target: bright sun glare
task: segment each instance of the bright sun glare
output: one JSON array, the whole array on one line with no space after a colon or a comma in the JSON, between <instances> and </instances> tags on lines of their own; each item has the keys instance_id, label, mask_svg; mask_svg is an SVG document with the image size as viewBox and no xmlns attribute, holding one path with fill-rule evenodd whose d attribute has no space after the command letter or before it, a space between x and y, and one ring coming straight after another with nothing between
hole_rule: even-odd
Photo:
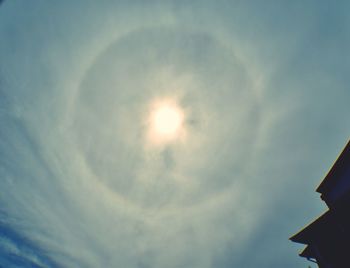
<instances>
[{"instance_id":1,"label":"bright sun glare","mask_svg":"<svg viewBox=\"0 0 350 268\"><path fill-rule=\"evenodd\" d=\"M150 132L151 138L154 143L161 143L173 141L179 138L183 131L184 112L175 102L161 101L156 103L153 107L151 111L150 118Z\"/></svg>"},{"instance_id":2,"label":"bright sun glare","mask_svg":"<svg viewBox=\"0 0 350 268\"><path fill-rule=\"evenodd\" d=\"M175 133L179 128L182 122L181 114L178 110L173 107L171 107L166 105L162 107L155 111L154 118L154 126L157 132L162 135L171 135Z\"/></svg>"}]
</instances>

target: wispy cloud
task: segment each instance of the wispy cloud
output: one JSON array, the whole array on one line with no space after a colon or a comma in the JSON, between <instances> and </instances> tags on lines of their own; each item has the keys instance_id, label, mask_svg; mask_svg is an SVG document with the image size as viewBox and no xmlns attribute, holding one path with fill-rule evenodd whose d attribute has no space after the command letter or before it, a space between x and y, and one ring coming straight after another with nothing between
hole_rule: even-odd
<instances>
[{"instance_id":1,"label":"wispy cloud","mask_svg":"<svg viewBox=\"0 0 350 268\"><path fill-rule=\"evenodd\" d=\"M302 262L296 255L297 248L288 242L288 236L323 209L313 190L348 138L350 126L345 119L349 111L346 70L349 64L344 44L349 23L338 6L326 10L325 3L307 5L297 2L283 6L272 0L266 4L190 2L138 3L96 3L92 1L63 2L58 3L7 1L0 7L0 124L0 208L6 213L1 216L0 237L0 261L11 267L22 259L39 267L275 267L294 267ZM158 147L147 146L145 138L147 110L152 100L163 97L174 98L185 111L186 141ZM325 11L330 19L329 25L323 21ZM328 29L341 29L335 34ZM330 34L334 43L327 39Z\"/></svg>"}]
</instances>

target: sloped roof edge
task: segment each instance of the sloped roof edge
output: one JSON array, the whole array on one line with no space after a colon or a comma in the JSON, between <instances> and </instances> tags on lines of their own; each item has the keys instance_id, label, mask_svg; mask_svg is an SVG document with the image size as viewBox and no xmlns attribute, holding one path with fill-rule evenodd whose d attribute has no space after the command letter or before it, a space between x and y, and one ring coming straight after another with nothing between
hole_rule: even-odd
<instances>
[{"instance_id":1,"label":"sloped roof edge","mask_svg":"<svg viewBox=\"0 0 350 268\"><path fill-rule=\"evenodd\" d=\"M333 187L338 181L341 177L341 171L348 165L350 165L350 140L349 140L345 147L338 157L326 176L316 190L318 192L322 194L323 194L327 193L329 189L333 188Z\"/></svg>"},{"instance_id":2,"label":"sloped roof edge","mask_svg":"<svg viewBox=\"0 0 350 268\"><path fill-rule=\"evenodd\" d=\"M304 244L310 244L314 239L314 237L319 235L317 231L318 230L323 226L327 226L327 224L329 217L329 211L327 211L318 218L311 223L305 227L300 231L291 237L289 239L294 242Z\"/></svg>"}]
</instances>

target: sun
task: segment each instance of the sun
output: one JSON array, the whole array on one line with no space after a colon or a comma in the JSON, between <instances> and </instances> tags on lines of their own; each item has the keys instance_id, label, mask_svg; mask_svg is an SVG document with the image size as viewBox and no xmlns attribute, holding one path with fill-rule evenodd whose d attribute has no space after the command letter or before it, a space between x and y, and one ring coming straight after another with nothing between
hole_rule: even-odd
<instances>
[{"instance_id":1,"label":"sun","mask_svg":"<svg viewBox=\"0 0 350 268\"><path fill-rule=\"evenodd\" d=\"M179 111L176 107L172 107L168 105L166 105L159 107L154 113L153 123L154 125L155 131L161 135L173 135L178 131L181 126L182 122L182 116L181 111Z\"/></svg>"},{"instance_id":2,"label":"sun","mask_svg":"<svg viewBox=\"0 0 350 268\"><path fill-rule=\"evenodd\" d=\"M185 115L183 109L178 105L176 101L170 100L160 100L153 103L149 116L149 139L151 139L152 143L158 144L162 144L171 142L175 141L179 139L183 136L184 130L184 119Z\"/></svg>"}]
</instances>

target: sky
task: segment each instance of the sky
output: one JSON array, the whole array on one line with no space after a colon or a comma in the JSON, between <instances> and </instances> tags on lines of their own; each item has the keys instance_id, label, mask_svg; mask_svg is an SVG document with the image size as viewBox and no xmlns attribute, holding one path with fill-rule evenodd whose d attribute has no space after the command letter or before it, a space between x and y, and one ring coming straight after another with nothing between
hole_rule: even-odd
<instances>
[{"instance_id":1,"label":"sky","mask_svg":"<svg viewBox=\"0 0 350 268\"><path fill-rule=\"evenodd\" d=\"M350 4L346 1L183 1L43 1L4 0L0 5L0 267L109 267L152 268L305 267L314 265L299 257L298 253L303 247L287 239L326 210L315 190L349 139L350 61L350 18L347 13ZM172 103L182 112L181 127L176 136L166 137L154 132L152 115L157 103Z\"/></svg>"}]
</instances>

